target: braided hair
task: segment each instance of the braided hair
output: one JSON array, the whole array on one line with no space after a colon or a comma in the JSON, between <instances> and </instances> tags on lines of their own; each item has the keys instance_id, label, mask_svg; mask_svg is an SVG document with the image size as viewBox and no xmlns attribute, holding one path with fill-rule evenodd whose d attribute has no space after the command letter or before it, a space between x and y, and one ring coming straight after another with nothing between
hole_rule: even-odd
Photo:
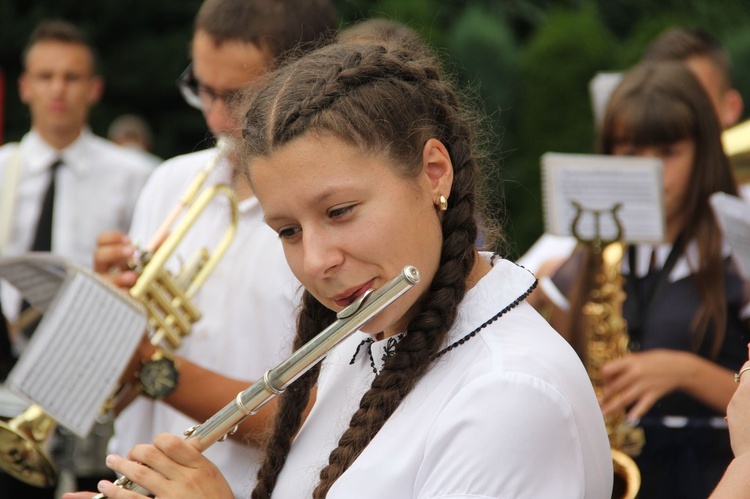
<instances>
[{"instance_id":1,"label":"braided hair","mask_svg":"<svg viewBox=\"0 0 750 499\"><path fill-rule=\"evenodd\" d=\"M361 399L359 406L321 473L313 498L324 498L333 484L360 454L427 370L456 318L458 306L466 292L466 281L474 265L478 232L476 213L477 156L472 138L472 122L461 108L454 90L445 80L435 58L422 51L411 51L392 46L335 44L312 53L278 70L268 84L250 97L244 120L244 141L251 172L253 158L270 156L276 149L309 132L330 134L366 152L386 152L396 173L406 179L415 178L422 169L422 147L432 137L444 143L452 161L454 176L447 209L441 220L443 239L439 267L428 289L420 301L420 310L409 320L405 335ZM281 396L272 434L267 442L265 461L259 471L253 498L270 497L302 419L301 415L308 401L319 371L309 372ZM299 346L329 324L336 317L305 291L295 346Z\"/></svg>"}]
</instances>

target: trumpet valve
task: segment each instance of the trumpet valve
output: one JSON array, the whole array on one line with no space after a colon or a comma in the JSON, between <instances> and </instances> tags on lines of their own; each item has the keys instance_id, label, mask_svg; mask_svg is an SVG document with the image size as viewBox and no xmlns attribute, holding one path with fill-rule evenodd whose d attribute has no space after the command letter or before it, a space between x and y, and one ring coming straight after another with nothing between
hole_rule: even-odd
<instances>
[{"instance_id":1,"label":"trumpet valve","mask_svg":"<svg viewBox=\"0 0 750 499\"><path fill-rule=\"evenodd\" d=\"M211 257L210 253L206 248L202 248L195 252L187 263L183 266L176 279L178 283L183 289L187 289L190 284L204 267Z\"/></svg>"}]
</instances>

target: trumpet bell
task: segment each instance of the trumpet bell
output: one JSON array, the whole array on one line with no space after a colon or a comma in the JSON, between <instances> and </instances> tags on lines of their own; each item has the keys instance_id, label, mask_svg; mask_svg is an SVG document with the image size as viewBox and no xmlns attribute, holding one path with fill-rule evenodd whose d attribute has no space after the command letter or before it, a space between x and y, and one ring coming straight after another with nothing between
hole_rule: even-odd
<instances>
[{"instance_id":1,"label":"trumpet bell","mask_svg":"<svg viewBox=\"0 0 750 499\"><path fill-rule=\"evenodd\" d=\"M726 130L722 134L722 142L725 153L729 159L731 164L740 183L745 183L750 181L750 119Z\"/></svg>"},{"instance_id":2,"label":"trumpet bell","mask_svg":"<svg viewBox=\"0 0 750 499\"><path fill-rule=\"evenodd\" d=\"M57 481L57 471L44 446L55 427L55 422L50 417L43 413L38 406L32 405L25 412L9 421L0 421L0 469L15 478L32 486L43 488L53 487Z\"/></svg>"}]
</instances>

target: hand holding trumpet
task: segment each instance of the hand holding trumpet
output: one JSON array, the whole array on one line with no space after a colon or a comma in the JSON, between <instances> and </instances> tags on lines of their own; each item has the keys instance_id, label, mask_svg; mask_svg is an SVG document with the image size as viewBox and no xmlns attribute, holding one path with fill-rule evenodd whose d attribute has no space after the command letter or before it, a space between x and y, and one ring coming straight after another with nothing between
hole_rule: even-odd
<instances>
[{"instance_id":1,"label":"hand holding trumpet","mask_svg":"<svg viewBox=\"0 0 750 499\"><path fill-rule=\"evenodd\" d=\"M130 265L136 254L136 249L127 235L117 231L110 231L100 234L97 238L97 247L94 253L94 270L111 283L119 288L128 289L134 285L138 277L136 272L132 270Z\"/></svg>"}]
</instances>

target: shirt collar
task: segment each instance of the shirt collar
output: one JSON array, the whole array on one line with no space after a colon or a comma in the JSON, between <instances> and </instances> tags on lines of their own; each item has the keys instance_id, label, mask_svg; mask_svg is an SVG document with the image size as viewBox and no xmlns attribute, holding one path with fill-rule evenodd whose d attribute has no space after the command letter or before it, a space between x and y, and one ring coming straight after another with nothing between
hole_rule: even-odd
<instances>
[{"instance_id":1,"label":"shirt collar","mask_svg":"<svg viewBox=\"0 0 750 499\"><path fill-rule=\"evenodd\" d=\"M209 184L223 184L232 185L234 172L231 164L226 157L218 159L216 165L209 175ZM239 202L238 209L241 214L245 214L254 209L261 210L257 197L253 195L253 196ZM218 153L218 149L214 147L214 155ZM207 161L212 161L214 156L212 155Z\"/></svg>"},{"instance_id":2,"label":"shirt collar","mask_svg":"<svg viewBox=\"0 0 750 499\"><path fill-rule=\"evenodd\" d=\"M492 263L492 269L469 290L459 307L458 317L443 343L443 347L447 347L496 316L503 310L509 310L525 299L534 287L536 280L532 273L524 268L504 259L494 258L492 254L487 252L480 252L478 258L483 258ZM375 342L370 335L361 332L362 340L353 355L351 365L358 361L368 363L376 374L380 372L386 359L395 349L396 344L404 337L404 332Z\"/></svg>"},{"instance_id":3,"label":"shirt collar","mask_svg":"<svg viewBox=\"0 0 750 499\"><path fill-rule=\"evenodd\" d=\"M640 278L644 277L650 271L651 256L653 251L654 257L654 269L660 269L664 266L672 248L672 243L663 243L658 245L642 244L635 245L629 251L635 249L636 253L635 263L636 263L635 275ZM675 263L670 273L669 282L674 282L692 275L699 267L699 254L697 242L692 239L687 245ZM722 241L722 250L721 254L724 259L730 255L730 247L726 241ZM629 266L629 258L623 258L623 273L627 275L631 273Z\"/></svg>"},{"instance_id":4,"label":"shirt collar","mask_svg":"<svg viewBox=\"0 0 750 499\"><path fill-rule=\"evenodd\" d=\"M475 286L468 290L460 306L456 322L445 341L444 346L449 345L480 326L503 310L510 310L523 301L536 285L536 279L530 271L510 261L497 257L487 252L479 252L479 258L484 258L492 263L492 268L489 273L480 279Z\"/></svg>"},{"instance_id":5,"label":"shirt collar","mask_svg":"<svg viewBox=\"0 0 750 499\"><path fill-rule=\"evenodd\" d=\"M77 174L83 174L91 167L89 149L90 140L93 135L87 126L82 131L78 138L61 151L47 143L35 129L26 134L21 142L21 150L24 163L31 173L46 171L56 159L61 159L65 166Z\"/></svg>"}]
</instances>

